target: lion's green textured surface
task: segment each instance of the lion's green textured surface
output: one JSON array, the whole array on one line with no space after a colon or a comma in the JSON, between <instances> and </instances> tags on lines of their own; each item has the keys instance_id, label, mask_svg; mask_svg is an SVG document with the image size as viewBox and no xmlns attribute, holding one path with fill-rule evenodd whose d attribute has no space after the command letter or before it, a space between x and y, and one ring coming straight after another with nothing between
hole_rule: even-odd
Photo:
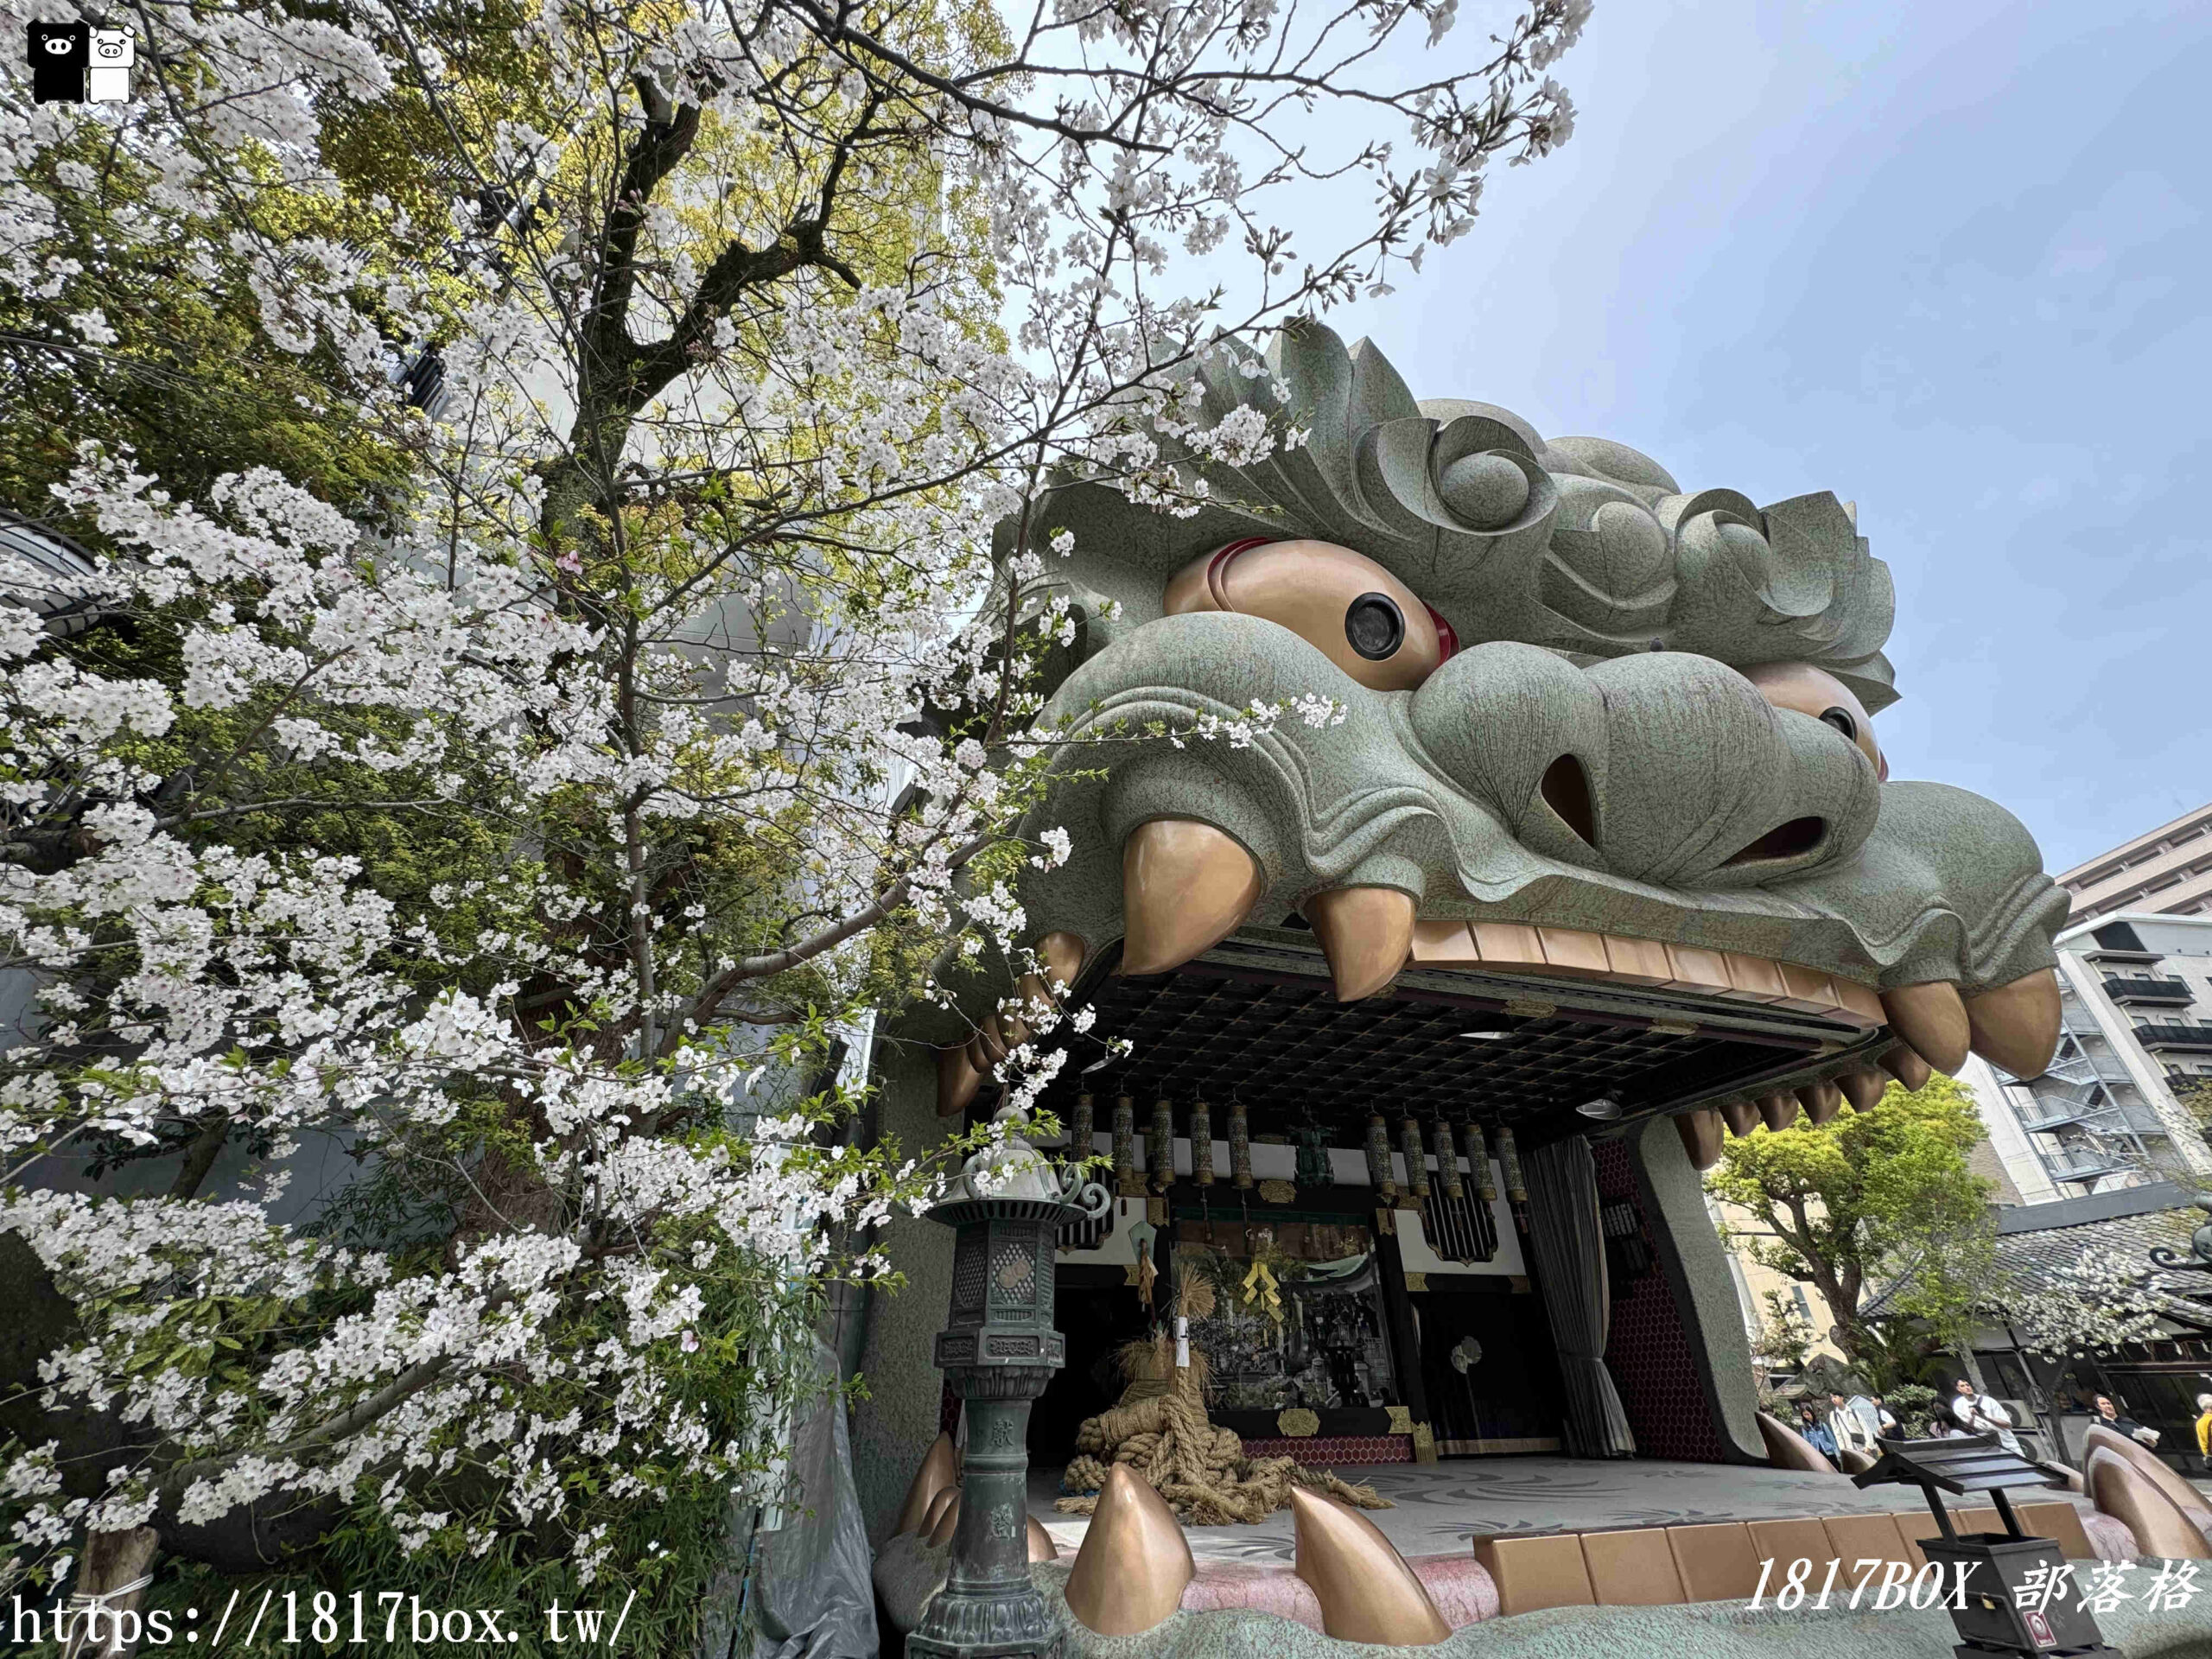
<instances>
[{"instance_id":1,"label":"lion's green textured surface","mask_svg":"<svg viewBox=\"0 0 2212 1659\"><path fill-rule=\"evenodd\" d=\"M1120 848L1129 830L1152 817L1197 818L1233 835L1261 861L1269 882L1258 914L1280 913L1320 888L1374 883L1414 891L1425 914L1574 927L1769 957L1886 986L1947 979L1972 992L2052 964L2051 938L2067 907L2024 826L1993 802L1936 783L1879 783L1859 750L1818 720L1770 706L1745 679L1707 658L1662 652L1580 668L1537 648L1501 643L1462 652L1410 694L1370 691L1289 630L1255 618L1208 613L1154 621L1077 671L1052 701L1073 736L1192 720L1319 692L1344 708L1344 721L1317 729L1287 717L1241 747L1223 738L1114 749L1104 780L1071 780L1045 812L1072 835L1077 854L1064 868L1029 877L1022 898L1038 928L1066 928L1096 944L1121 934ZM1596 810L1597 845L1582 842L1536 794L1541 771L1564 752L1582 760ZM1808 853L1741 866L1726 861L1766 830L1798 816L1825 818L1828 834ZM1076 747L1069 768L1097 765L1096 752Z\"/></svg>"},{"instance_id":2,"label":"lion's green textured surface","mask_svg":"<svg viewBox=\"0 0 2212 1659\"><path fill-rule=\"evenodd\" d=\"M1147 818L1191 818L1218 827L1251 850L1268 878L1254 919L1276 921L1320 889L1375 884L1414 893L1425 917L1545 924L1783 960L1885 988L1941 979L1971 995L2050 966L2068 899L2044 875L2033 839L2001 806L1941 783L1887 783L1849 739L1811 715L1775 707L1738 671L1783 661L1821 666L1877 709L1895 696L1881 648L1892 619L1890 578L1831 495L1807 495L1760 508L1730 490L1683 491L1658 463L1605 439L1544 439L1510 411L1459 400L1419 404L1381 354L1308 324L1280 336L1265 360L1227 346L1198 372L1202 426L1243 407L1306 440L1236 467L1161 442L1211 504L1181 518L1091 483L1057 490L1035 518L1037 543L1072 530L1072 556L1046 556L1083 620L1045 714L1071 741L1060 765L1107 775L1067 782L1031 827L1065 827L1075 849L1066 866L1028 874L1020 891L1033 935L1065 929L1097 950L1122 935L1121 845ZM1464 647L1410 693L1368 690L1293 631L1258 617L1161 613L1169 575L1206 550L1254 535L1326 538L1380 562L1449 620ZM1287 715L1247 742L1128 736L1317 696L1344 715L1319 729ZM1596 820L1587 840L1547 804L1539 782L1562 754L1581 765ZM1799 818L1826 826L1816 842L1786 857L1740 857L1761 836ZM1007 988L1006 973L948 973L971 1017ZM945 1012L916 1020L915 1035L950 1040L965 1022Z\"/></svg>"},{"instance_id":3,"label":"lion's green textured surface","mask_svg":"<svg viewBox=\"0 0 2212 1659\"><path fill-rule=\"evenodd\" d=\"M1599 438L1542 439L1523 419L1490 404L1459 400L1417 401L1392 365L1365 340L1349 348L1327 327L1310 322L1284 329L1261 358L1230 341L1199 365L1194 423L1207 429L1246 410L1277 435L1301 431L1305 440L1245 467L1198 455L1162 433L1162 450L1206 490L1210 505L1178 518L1097 484L1076 484L1051 496L1034 517L1038 548L1064 528L1077 538L1065 569L1074 582L1122 603L1133 624L1160 617L1166 576L1198 553L1249 536L1309 537L1350 546L1385 565L1448 620L1463 643L1510 639L1605 658L1647 652L1655 642L1741 667L1787 660L1816 663L1849 684L1872 709L1894 700L1890 664L1880 654L1895 608L1891 580L1833 494L1824 492L1758 506L1732 489L1682 490L1659 464L1622 444Z\"/></svg>"}]
</instances>

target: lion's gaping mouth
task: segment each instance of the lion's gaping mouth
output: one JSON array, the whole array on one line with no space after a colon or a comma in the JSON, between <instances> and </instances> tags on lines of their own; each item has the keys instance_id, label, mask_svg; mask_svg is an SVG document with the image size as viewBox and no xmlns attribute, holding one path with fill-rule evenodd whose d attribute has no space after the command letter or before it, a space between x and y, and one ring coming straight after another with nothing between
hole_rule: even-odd
<instances>
[{"instance_id":1,"label":"lion's gaping mouth","mask_svg":"<svg viewBox=\"0 0 2212 1659\"><path fill-rule=\"evenodd\" d=\"M1845 505L1825 492L1758 506L1732 490L1686 491L1647 456L1600 439L1544 439L1510 412L1475 403L1419 404L1380 354L1304 325L1276 341L1264 376L1233 346L1193 372L1209 418L1255 412L1305 434L1250 465L1183 455L1205 504L1170 516L1096 482L1055 491L1032 534L1073 538L1063 594L1084 637L1045 711L1066 741L1065 783L1032 829L1065 828L1074 851L1064 867L1025 874L1020 896L1045 973L952 973L971 1026L946 1052L947 1098L965 1097L1024 1033L1020 1007L1115 948L1122 976L1168 974L1246 930L1299 919L1321 950L1337 998L1357 1003L1409 972L1608 986L1656 1006L1762 1007L1806 1016L1910 1081L1977 1052L2018 1076L2047 1065L2061 1017L2050 939L2067 908L2023 826L1993 802L1937 784L1891 781L1869 717L1894 696L1885 658L1892 589Z\"/></svg>"}]
</instances>

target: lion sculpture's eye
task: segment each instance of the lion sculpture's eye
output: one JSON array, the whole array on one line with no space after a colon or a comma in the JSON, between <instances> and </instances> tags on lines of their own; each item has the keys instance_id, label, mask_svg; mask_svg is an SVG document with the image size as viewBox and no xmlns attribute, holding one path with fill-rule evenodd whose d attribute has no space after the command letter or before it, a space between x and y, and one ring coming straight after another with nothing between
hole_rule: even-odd
<instances>
[{"instance_id":1,"label":"lion sculpture's eye","mask_svg":"<svg viewBox=\"0 0 2212 1659\"><path fill-rule=\"evenodd\" d=\"M1382 662L1394 655L1403 643L1406 630L1403 613L1398 605L1384 594L1370 592L1354 599L1345 613L1344 631L1347 640L1362 658Z\"/></svg>"},{"instance_id":2,"label":"lion sculpture's eye","mask_svg":"<svg viewBox=\"0 0 2212 1659\"><path fill-rule=\"evenodd\" d=\"M1172 576L1164 593L1164 609L1168 615L1218 610L1262 618L1289 629L1315 646L1355 681L1376 690L1407 690L1420 685L1450 652L1448 639L1434 613L1381 564L1341 545L1310 540L1234 543L1195 560Z\"/></svg>"},{"instance_id":3,"label":"lion sculpture's eye","mask_svg":"<svg viewBox=\"0 0 2212 1659\"><path fill-rule=\"evenodd\" d=\"M1874 766L1878 778L1887 780L1889 766L1872 731L1871 721L1859 699L1842 683L1824 671L1802 662L1762 664L1742 671L1770 704L1815 717L1854 744Z\"/></svg>"}]
</instances>

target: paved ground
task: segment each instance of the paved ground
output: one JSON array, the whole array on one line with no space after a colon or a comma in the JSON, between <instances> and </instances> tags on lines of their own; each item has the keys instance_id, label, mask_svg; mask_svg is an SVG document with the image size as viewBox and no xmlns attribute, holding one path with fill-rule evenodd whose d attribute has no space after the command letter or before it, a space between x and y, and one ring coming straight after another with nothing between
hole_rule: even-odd
<instances>
[{"instance_id":1,"label":"paved ground","mask_svg":"<svg viewBox=\"0 0 2212 1659\"><path fill-rule=\"evenodd\" d=\"M1913 1506L1916 1495L1895 1485L1862 1491L1838 1478L1765 1468L1641 1459L1593 1461L1535 1456L1445 1461L1437 1465L1343 1469L1344 1478L1370 1483L1397 1507L1369 1514L1403 1554L1441 1554L1462 1549L1478 1534L1757 1519L1904 1509ZM1186 1528L1193 1551L1199 1556L1288 1563L1294 1555L1291 1514L1285 1509L1259 1525ZM1055 1512L1058 1471L1032 1473L1031 1508L1065 1554L1079 1545L1089 1520Z\"/></svg>"}]
</instances>

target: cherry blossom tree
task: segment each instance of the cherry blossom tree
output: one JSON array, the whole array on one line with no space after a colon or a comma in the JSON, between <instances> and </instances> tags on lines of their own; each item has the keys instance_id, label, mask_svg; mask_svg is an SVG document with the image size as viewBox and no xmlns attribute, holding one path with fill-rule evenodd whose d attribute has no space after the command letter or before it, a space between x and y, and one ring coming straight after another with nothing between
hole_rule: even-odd
<instances>
[{"instance_id":1,"label":"cherry blossom tree","mask_svg":"<svg viewBox=\"0 0 2212 1659\"><path fill-rule=\"evenodd\" d=\"M2158 1274L2144 1260L2132 1259L2109 1245L2092 1244L2080 1248L2063 1260L2046 1265L2031 1278L2014 1274L1993 1301L2022 1345L2054 1361L2152 1338L2163 1328L2161 1318L2173 1300L2158 1282Z\"/></svg>"},{"instance_id":2,"label":"cherry blossom tree","mask_svg":"<svg viewBox=\"0 0 2212 1659\"><path fill-rule=\"evenodd\" d=\"M1573 105L1548 71L1583 28L1588 0L1536 0L1471 42L1451 0L1069 0L1003 12L922 1L371 1L143 4L132 103L35 105L12 64L0 110L0 278L10 352L36 372L152 373L168 343L134 302L143 271L243 297L292 402L383 458L370 491L249 457L203 484L162 459L179 435L93 428L21 521L83 560L0 570L0 965L36 995L0 1066L0 1221L71 1306L76 1328L41 1368L43 1406L111 1425L96 1454L57 1434L8 1450L16 1573L59 1574L79 1541L149 1529L179 1552L229 1518L368 1514L407 1551L455 1560L529 1545L593 1575L651 1571L659 1510L685 1495L764 1491L785 1414L819 1384L805 1341L832 1284L888 1273L868 1229L937 1191L944 1166L839 1133L864 1084L833 1062L874 1011L929 994L944 962L1025 945L1012 874L1068 842L1017 829L1046 796L1037 671L1073 627L1045 556L993 556L995 524L1026 548L1042 491L1071 474L1108 478L1173 512L1192 499L1151 433L1230 457L1299 442L1298 410L1204 430L1179 401L1178 372L1214 344L1367 296L1472 226L1488 168L1540 159L1572 131ZM298 1213L284 1191L302 1146L339 1147L359 1173L330 1204ZM1005 1075L1026 1103L1065 1058L1051 995ZM163 1175L118 1192L54 1176L86 1156ZM5 0L9 25L76 15L69 0Z\"/></svg>"}]
</instances>

